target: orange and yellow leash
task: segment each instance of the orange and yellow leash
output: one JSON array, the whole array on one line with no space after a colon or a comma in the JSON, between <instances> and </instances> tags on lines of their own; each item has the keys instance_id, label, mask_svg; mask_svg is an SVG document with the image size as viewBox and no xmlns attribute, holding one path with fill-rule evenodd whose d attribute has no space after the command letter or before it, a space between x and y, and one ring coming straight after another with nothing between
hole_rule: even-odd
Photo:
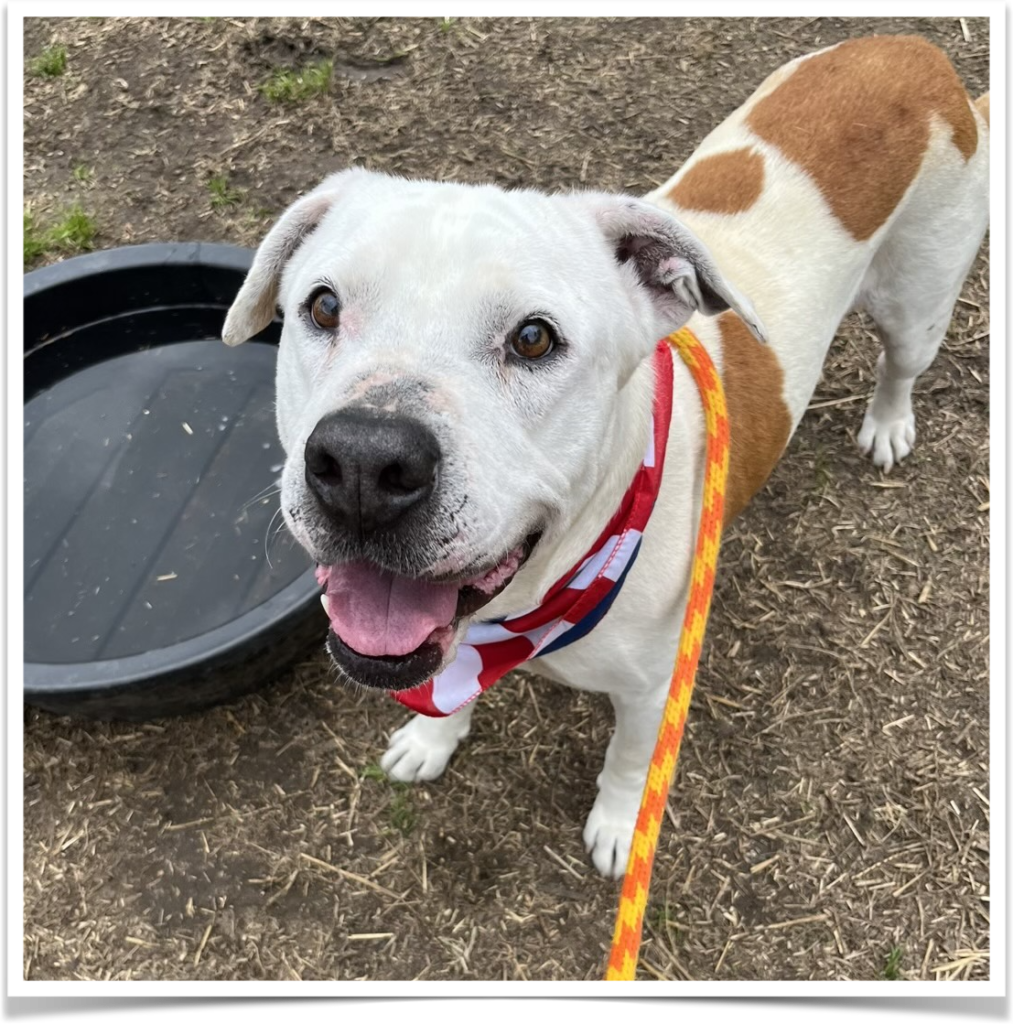
<instances>
[{"instance_id":1,"label":"orange and yellow leash","mask_svg":"<svg viewBox=\"0 0 1013 1024\"><path fill-rule=\"evenodd\" d=\"M707 443L702 507L691 574L691 582L676 661L658 736L640 806L622 890L605 980L633 980L636 972L643 921L661 823L675 769L709 613L721 536L730 442L730 428L722 383L707 352L692 332L685 328L668 337L697 383L705 415Z\"/></svg>"}]
</instances>

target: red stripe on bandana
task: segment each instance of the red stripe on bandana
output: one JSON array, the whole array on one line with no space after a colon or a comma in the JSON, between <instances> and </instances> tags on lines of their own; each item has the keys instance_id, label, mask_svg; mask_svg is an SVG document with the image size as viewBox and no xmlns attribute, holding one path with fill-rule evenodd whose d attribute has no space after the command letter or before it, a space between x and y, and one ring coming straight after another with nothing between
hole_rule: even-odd
<instances>
[{"instance_id":1,"label":"red stripe on bandana","mask_svg":"<svg viewBox=\"0 0 1013 1024\"><path fill-rule=\"evenodd\" d=\"M666 339L658 344L654 357L655 388L651 439L648 450L617 510L588 553L550 589L538 607L498 620L471 623L453 661L437 676L414 689L390 693L397 701L414 711L432 717L448 716L470 702L518 665L582 637L607 612L639 550L640 539L651 514L660 489L672 409L672 358L670 345Z\"/></svg>"}]
</instances>

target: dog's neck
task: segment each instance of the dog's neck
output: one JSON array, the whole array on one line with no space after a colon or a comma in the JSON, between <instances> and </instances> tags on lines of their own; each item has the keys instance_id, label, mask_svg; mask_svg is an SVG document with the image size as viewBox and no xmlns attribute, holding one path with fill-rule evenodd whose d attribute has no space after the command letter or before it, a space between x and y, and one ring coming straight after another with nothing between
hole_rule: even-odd
<instances>
[{"instance_id":1,"label":"dog's neck","mask_svg":"<svg viewBox=\"0 0 1013 1024\"><path fill-rule=\"evenodd\" d=\"M653 356L649 356L634 371L617 396L611 421L607 429L591 484L580 481L586 496L573 515L555 522L548 528L529 559L502 594L482 610L480 618L489 619L514 614L536 606L555 583L585 556L619 506L644 457L648 445L654 392Z\"/></svg>"}]
</instances>

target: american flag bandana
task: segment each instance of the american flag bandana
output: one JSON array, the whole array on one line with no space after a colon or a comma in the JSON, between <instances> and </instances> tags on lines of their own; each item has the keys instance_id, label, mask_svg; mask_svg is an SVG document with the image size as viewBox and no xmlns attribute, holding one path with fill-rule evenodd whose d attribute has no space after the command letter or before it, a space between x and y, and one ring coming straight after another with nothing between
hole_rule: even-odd
<instances>
[{"instance_id":1,"label":"american flag bandana","mask_svg":"<svg viewBox=\"0 0 1013 1024\"><path fill-rule=\"evenodd\" d=\"M642 536L660 489L672 408L672 356L669 341L660 341L654 356L655 388L651 433L646 454L619 507L586 556L552 586L538 607L515 615L471 624L458 648L455 660L436 677L410 690L390 691L393 698L410 709L430 717L445 717L465 706L514 668L531 659L558 651L588 634L606 614L622 586L638 554Z\"/></svg>"}]
</instances>

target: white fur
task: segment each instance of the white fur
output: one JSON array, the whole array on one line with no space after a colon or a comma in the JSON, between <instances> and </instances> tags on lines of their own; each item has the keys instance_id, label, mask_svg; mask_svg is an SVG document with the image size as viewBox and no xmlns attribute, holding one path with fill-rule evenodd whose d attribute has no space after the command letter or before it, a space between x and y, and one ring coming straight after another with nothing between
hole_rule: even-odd
<instances>
[{"instance_id":1,"label":"white fur","mask_svg":"<svg viewBox=\"0 0 1013 1024\"><path fill-rule=\"evenodd\" d=\"M716 287L771 345L785 371L784 399L797 426L815 387L841 317L858 304L872 312L886 343L876 390L858 440L885 470L907 454L915 436L910 385L933 357L987 222L987 128L979 117L979 149L966 165L942 123L935 126L922 170L891 219L869 240L858 243L840 226L810 178L744 127L745 105L706 139L690 163L645 202L597 195L547 195L396 179L355 170L335 175L293 208L272 232L226 324L225 339L235 344L262 328L276 298L286 315L277 375L278 427L288 458L282 480L282 507L292 533L318 559L328 543L324 529L312 523L301 452L316 422L373 385L400 379L422 380L430 387L414 411L438 433L447 458L445 485L451 502L468 497L453 537L420 553L433 573L455 571L484 555L496 559L518 542L518 527L543 522L546 531L533 556L502 594L480 613L484 619L529 608L587 550L618 503L645 448L651 405L650 353L657 339L681 325L701 298L699 281L717 265ZM607 617L587 638L537 662L538 671L570 686L609 693L618 719L583 836L595 864L605 876L622 876L678 638L701 493L704 437L698 394L686 369L675 360L675 406L663 485L637 562ZM735 217L677 210L663 196L697 158L748 144L766 161L765 189L753 208ZM447 719L415 718L393 735L381 763L392 777L407 781L436 778L469 728L474 703ZM553 315L568 343L566 359L544 368L514 367L504 357L504 333L535 311ZM671 294L647 289L631 264L617 265L614 246L624 232L654 231L660 224L689 248L658 272ZM342 329L333 344L314 334L299 316L299 305L319 282L332 283L342 300ZM690 323L720 368L721 352L714 324L697 312ZM793 72L790 64L773 75L776 82Z\"/></svg>"}]
</instances>

